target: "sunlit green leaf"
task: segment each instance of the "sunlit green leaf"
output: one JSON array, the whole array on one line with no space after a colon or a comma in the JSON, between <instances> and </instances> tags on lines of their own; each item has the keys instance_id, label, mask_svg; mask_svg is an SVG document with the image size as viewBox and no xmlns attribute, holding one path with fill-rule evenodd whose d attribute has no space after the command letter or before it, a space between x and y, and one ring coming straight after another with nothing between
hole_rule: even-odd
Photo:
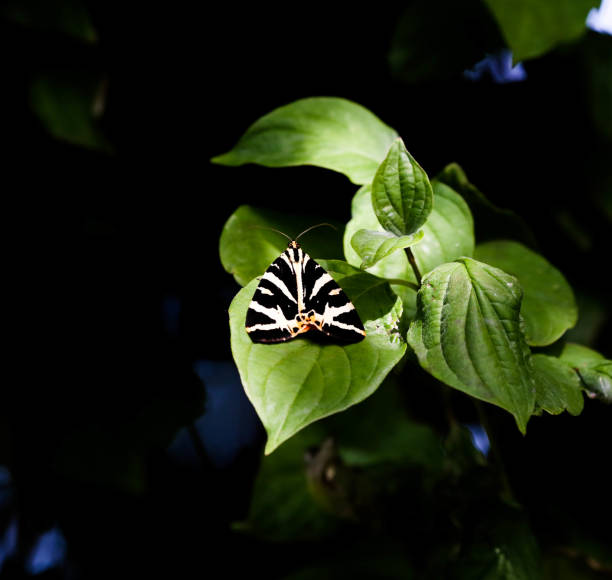
<instances>
[{"instance_id":1,"label":"sunlit green leaf","mask_svg":"<svg viewBox=\"0 0 612 580\"><path fill-rule=\"evenodd\" d=\"M535 391L529 359L529 350L521 333L519 312L522 294L517 279L498 269L468 258L439 266L423 278L423 284L418 294L418 313L408 332L408 341L418 356L421 366L441 381L475 397L502 407L513 414L521 432L525 432L527 422L534 409Z\"/></svg>"},{"instance_id":2,"label":"sunlit green leaf","mask_svg":"<svg viewBox=\"0 0 612 580\"><path fill-rule=\"evenodd\" d=\"M231 151L211 159L216 163L233 166L255 163L270 167L281 167L303 165L313 165L327 168L345 174L353 183L360 184L369 183L397 135L395 131L383 123L367 109L353 102L341 98L315 97L299 100L276 109L257 120L246 132Z\"/></svg>"},{"instance_id":3,"label":"sunlit green leaf","mask_svg":"<svg viewBox=\"0 0 612 580\"><path fill-rule=\"evenodd\" d=\"M253 344L244 329L246 312L258 282L254 280L237 294L230 307L230 322L232 351L246 392L264 425L268 435L266 453L270 453L300 429L321 418L343 410L371 395L389 372L401 358L406 348L398 330L401 313L401 303L381 280L362 271L352 276L340 276L340 284L354 304L364 324L367 335L364 341L346 346L316 342L306 337L279 344Z\"/></svg>"},{"instance_id":4,"label":"sunlit green leaf","mask_svg":"<svg viewBox=\"0 0 612 580\"><path fill-rule=\"evenodd\" d=\"M536 387L536 410L540 409L552 414L558 414L566 410L573 415L577 415L581 413L584 405L581 384L577 375L566 363L555 357L542 354L537 354L532 357L532 362Z\"/></svg>"},{"instance_id":5,"label":"sunlit green leaf","mask_svg":"<svg viewBox=\"0 0 612 580\"><path fill-rule=\"evenodd\" d=\"M402 140L398 138L391 146L385 158L376 172L372 185L372 205L376 216L383 229L398 236L403 236L415 233L426 221L431 211L433 194L431 185L425 172L407 150Z\"/></svg>"},{"instance_id":6,"label":"sunlit green leaf","mask_svg":"<svg viewBox=\"0 0 612 580\"><path fill-rule=\"evenodd\" d=\"M576 323L578 313L573 291L562 274L543 257L517 242L511 241L494 241L477 245L474 255L476 259L501 269L517 277L524 291L521 314L524 318L526 339L530 345L542 346L550 344L557 340L565 331Z\"/></svg>"},{"instance_id":7,"label":"sunlit green leaf","mask_svg":"<svg viewBox=\"0 0 612 580\"><path fill-rule=\"evenodd\" d=\"M600 0L484 0L496 19L509 48L512 50L515 62L539 56L549 51L560 44L574 40L586 31L586 19L590 10L599 6Z\"/></svg>"},{"instance_id":8,"label":"sunlit green leaf","mask_svg":"<svg viewBox=\"0 0 612 580\"><path fill-rule=\"evenodd\" d=\"M237 282L243 286L255 277L260 276L287 246L288 240L280 234L265 228L274 228L283 232L290 236L295 236L314 224L326 221L319 216L300 215L294 216L286 213L246 206L240 206L230 217L224 225L219 244L220 259L226 271L234 275ZM323 226L300 240L305 251L313 258L325 258L334 259L343 257L340 245L342 225L337 224L337 231Z\"/></svg>"},{"instance_id":9,"label":"sunlit green leaf","mask_svg":"<svg viewBox=\"0 0 612 580\"><path fill-rule=\"evenodd\" d=\"M385 231L381 231L361 229L356 232L351 241L352 246L362 259L361 268L365 269L369 268L384 258L399 250L412 246L422 240L424 233L421 229L413 234L402 236L397 236Z\"/></svg>"}]
</instances>

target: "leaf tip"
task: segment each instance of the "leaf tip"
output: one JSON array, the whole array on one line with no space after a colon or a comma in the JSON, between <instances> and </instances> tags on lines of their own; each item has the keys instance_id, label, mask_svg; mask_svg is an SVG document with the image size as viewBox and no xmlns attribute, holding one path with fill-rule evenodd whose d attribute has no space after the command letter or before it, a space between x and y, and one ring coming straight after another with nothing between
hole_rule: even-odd
<instances>
[{"instance_id":1,"label":"leaf tip","mask_svg":"<svg viewBox=\"0 0 612 580\"><path fill-rule=\"evenodd\" d=\"M240 165L240 162L235 159L234 155L232 155L232 151L227 152L210 158L209 161L214 164L228 166L235 166Z\"/></svg>"}]
</instances>

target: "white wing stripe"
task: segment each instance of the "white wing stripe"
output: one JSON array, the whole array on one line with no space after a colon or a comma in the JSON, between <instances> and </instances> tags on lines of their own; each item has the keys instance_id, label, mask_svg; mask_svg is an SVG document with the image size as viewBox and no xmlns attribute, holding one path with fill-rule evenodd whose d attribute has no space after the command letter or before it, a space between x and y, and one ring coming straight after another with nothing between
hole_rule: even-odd
<instances>
[{"instance_id":1,"label":"white wing stripe","mask_svg":"<svg viewBox=\"0 0 612 580\"><path fill-rule=\"evenodd\" d=\"M324 273L316 280L314 285L309 299L312 300L313 298L328 281L332 280L332 277L328 273Z\"/></svg>"},{"instance_id":2,"label":"white wing stripe","mask_svg":"<svg viewBox=\"0 0 612 580\"><path fill-rule=\"evenodd\" d=\"M280 307L274 308L268 308L261 305L255 301L250 302L249 310L250 309L265 315L274 321L274 327L287 327L289 323L285 317Z\"/></svg>"},{"instance_id":3,"label":"white wing stripe","mask_svg":"<svg viewBox=\"0 0 612 580\"><path fill-rule=\"evenodd\" d=\"M283 294L293 302L297 304L296 300L289 291L287 287L283 281L271 272L267 271L263 274L263 278L269 281L275 285Z\"/></svg>"}]
</instances>

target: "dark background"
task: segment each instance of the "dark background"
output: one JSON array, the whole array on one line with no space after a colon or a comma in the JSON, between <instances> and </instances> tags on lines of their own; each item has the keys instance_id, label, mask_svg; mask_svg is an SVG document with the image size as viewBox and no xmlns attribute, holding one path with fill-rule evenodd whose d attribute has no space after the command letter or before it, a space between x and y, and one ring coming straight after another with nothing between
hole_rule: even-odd
<instances>
[{"instance_id":1,"label":"dark background","mask_svg":"<svg viewBox=\"0 0 612 580\"><path fill-rule=\"evenodd\" d=\"M539 250L567 276L589 321L575 332L580 341L610 356L609 281L601 276L602 267L609 268L609 201L610 143L594 127L581 48L565 48L524 64L526 81L497 84L488 72L474 82L456 72L410 82L391 74L387 57L401 11L304 7L294 14L228 4L207 8L190 3L134 6L87 2L99 42L89 44L50 28L0 19L0 53L3 61L1 98L6 275L9 357L5 379L0 463L7 466L0 531L18 521L16 547L1 573L18 578L41 533L59 528L68 550L61 566L48 569L40 578L109 578L120 570L143 574L160 571L176 577L205 574L213 564L223 566L225 576L252 571L266 557L257 544L231 533L229 523L244 516L263 441L262 430L244 402L232 367L226 309L238 287L218 260L218 239L225 220L240 204L323 215L347 222L355 186L339 174L308 167L273 170L260 167L225 168L208 163L211 157L229 150L251 122L276 107L306 96L340 96L359 102L397 130L430 177L454 160L495 204L516 210L532 228ZM589 528L610 508L602 498L602 439L609 438L609 408L587 399L583 416L534 420L527 440L508 435L508 466L525 501L545 488L562 497L570 518L581 517ZM110 154L54 139L29 105L31 79L49 70L73 76L99 74L107 78L105 109L99 125L114 149ZM205 374L234 393L217 418L217 439L202 442L202 429L183 430L182 445L175 434L216 403L201 381ZM432 48L445 43L437 22L428 23Z\"/></svg>"}]
</instances>

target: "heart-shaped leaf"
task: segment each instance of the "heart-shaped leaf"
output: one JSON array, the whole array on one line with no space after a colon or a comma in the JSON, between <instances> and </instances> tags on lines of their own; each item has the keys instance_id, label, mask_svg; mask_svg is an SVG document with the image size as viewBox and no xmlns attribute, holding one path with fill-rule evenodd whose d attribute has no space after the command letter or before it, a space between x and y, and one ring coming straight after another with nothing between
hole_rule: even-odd
<instances>
[{"instance_id":1,"label":"heart-shaped leaf","mask_svg":"<svg viewBox=\"0 0 612 580\"><path fill-rule=\"evenodd\" d=\"M566 410L573 415L579 415L582 411L584 404L580 379L570 366L556 357L543 354L537 354L532 356L532 362L536 386L536 411L543 410L551 414L558 414Z\"/></svg>"},{"instance_id":2,"label":"heart-shaped leaf","mask_svg":"<svg viewBox=\"0 0 612 580\"><path fill-rule=\"evenodd\" d=\"M245 206L240 206L230 217L224 225L219 244L220 259L226 271L234 275L237 282L243 286L263 272L287 247L287 239L277 233L264 228L274 228L294 237L312 225L325 221L321 216L293 216L285 213ZM337 224L337 232L330 228L319 228L316 234L308 237L307 253L331 259L343 257L339 245L341 225Z\"/></svg>"},{"instance_id":3,"label":"heart-shaped leaf","mask_svg":"<svg viewBox=\"0 0 612 580\"><path fill-rule=\"evenodd\" d=\"M398 236L410 235L417 231L426 221L431 211L433 193L432 188L426 173L407 150L402 140L398 138L391 146L385 158L376 172L372 185L372 205L376 216L383 229Z\"/></svg>"},{"instance_id":4,"label":"heart-shaped leaf","mask_svg":"<svg viewBox=\"0 0 612 580\"><path fill-rule=\"evenodd\" d=\"M237 294L229 308L232 351L247 395L254 406L268 434L266 453L270 453L300 429L321 418L343 410L371 395L405 352L406 345L398 330L402 307L401 300L396 297L385 282L360 270L351 275L345 273L335 276L333 270L328 271L339 282L355 306L364 324L367 334L365 340L348 346L316 342L306 336L281 344L253 344L244 329L246 312L258 282L254 280Z\"/></svg>"},{"instance_id":5,"label":"heart-shaped leaf","mask_svg":"<svg viewBox=\"0 0 612 580\"><path fill-rule=\"evenodd\" d=\"M408 341L418 357L421 366L438 379L479 399L498 405L513 414L521 432L525 432L527 422L534 409L535 387L531 371L529 349L521 332L519 315L522 292L517 280L501 270L468 258L463 258L454 262L441 265L424 277L422 286L418 293L418 312L408 331Z\"/></svg>"},{"instance_id":6,"label":"heart-shaped leaf","mask_svg":"<svg viewBox=\"0 0 612 580\"><path fill-rule=\"evenodd\" d=\"M412 234L404 236L397 236L391 233L384 231L370 230L362 229L357 231L351 240L351 245L362 259L361 268L365 269L369 268L384 258L399 250L409 247L421 241L424 234L423 229Z\"/></svg>"},{"instance_id":7,"label":"heart-shaped leaf","mask_svg":"<svg viewBox=\"0 0 612 580\"><path fill-rule=\"evenodd\" d=\"M255 163L270 167L282 167L304 165L315 165L343 173L353 182L360 185L371 181L380 163L384 158L397 133L365 108L351 101L341 98L313 97L299 100L276 109L257 120L246 132L231 151L211 159L216 163L232 166Z\"/></svg>"},{"instance_id":8,"label":"heart-shaped leaf","mask_svg":"<svg viewBox=\"0 0 612 580\"><path fill-rule=\"evenodd\" d=\"M536 346L543 346L551 344L576 323L578 314L573 292L563 275L543 257L515 241L495 241L477 245L474 258L499 268L517 277L524 292L521 313L525 321L525 333L528 344Z\"/></svg>"}]
</instances>

